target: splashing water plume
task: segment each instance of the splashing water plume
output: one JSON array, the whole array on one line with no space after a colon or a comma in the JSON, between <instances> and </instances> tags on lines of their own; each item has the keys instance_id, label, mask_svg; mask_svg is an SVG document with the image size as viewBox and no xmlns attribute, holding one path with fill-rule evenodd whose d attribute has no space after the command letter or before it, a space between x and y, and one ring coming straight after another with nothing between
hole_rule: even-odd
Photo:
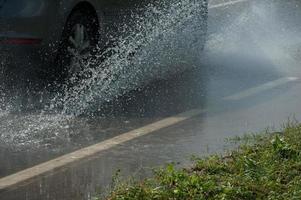
<instances>
[{"instance_id":1,"label":"splashing water plume","mask_svg":"<svg viewBox=\"0 0 301 200\"><path fill-rule=\"evenodd\" d=\"M203 21L202 10L205 6L202 1L183 0L179 0L171 3L149 4L146 9L143 15L132 15L132 19L135 23L135 26L129 26L120 27L120 32L125 33L114 41L114 46L103 51L97 55L90 58L83 68L82 74L89 74L89 76L81 80L74 86L70 88L66 86L63 93L57 94L45 107L39 114L31 115L14 116L9 113L5 114L6 120L1 124L2 130L0 137L6 144L33 145L37 146L45 144L45 140L55 140L56 137L63 138L68 142L69 135L68 131L63 131L69 128L68 124L76 117L82 115L88 115L88 113L97 111L102 103L109 101L130 91L137 88L142 87L154 78L163 78L171 73L176 73L185 70L185 68L195 66L199 63L201 52L203 48L205 30L201 29ZM103 61L98 61L105 55L109 55ZM70 82L75 80L71 78Z\"/></svg>"},{"instance_id":2,"label":"splashing water plume","mask_svg":"<svg viewBox=\"0 0 301 200\"><path fill-rule=\"evenodd\" d=\"M203 37L204 33L202 29L197 29L201 26L202 20L202 16L198 16L204 7L203 3L194 3L190 0L182 0L171 4L159 5L149 4L143 16L133 16L136 26L132 27L124 26L120 32L127 33L116 41L116 45L97 56L98 57L109 54L111 55L99 64L98 59L90 60L82 73L86 73L91 74L89 78L80 80L80 83L70 89L66 89L63 96L55 99L53 107L62 106L62 114L69 114L76 116L87 113L90 109L94 110L96 104L100 104L104 101L109 101L114 97L120 96L133 89L142 86L149 81L158 76L163 77L171 71L176 72L180 70L184 70L187 66L195 65L198 63L187 63L193 59L199 58L203 40L199 41L198 39ZM56 99L60 100L59 104Z\"/></svg>"}]
</instances>

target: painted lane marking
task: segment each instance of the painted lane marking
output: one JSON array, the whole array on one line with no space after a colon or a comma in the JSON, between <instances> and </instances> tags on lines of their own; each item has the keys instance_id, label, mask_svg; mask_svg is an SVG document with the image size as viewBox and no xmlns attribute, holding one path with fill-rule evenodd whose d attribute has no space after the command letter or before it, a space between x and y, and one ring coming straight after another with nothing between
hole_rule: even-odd
<instances>
[{"instance_id":1,"label":"painted lane marking","mask_svg":"<svg viewBox=\"0 0 301 200\"><path fill-rule=\"evenodd\" d=\"M0 192L2 191L11 189L21 184L23 185L37 177L45 175L59 169L63 168L63 167L88 158L96 155L104 151L112 148L116 146L121 144L154 132L164 128L166 128L184 121L194 117L200 115L205 112L205 110L199 109L195 109L177 115L175 116L169 117L159 121L134 130L96 144L76 151L46 162L24 170L0 179Z\"/></svg>"},{"instance_id":2,"label":"painted lane marking","mask_svg":"<svg viewBox=\"0 0 301 200\"><path fill-rule=\"evenodd\" d=\"M209 9L220 8L220 7L224 7L232 5L239 3L241 3L249 1L250 0L234 0L236 1L231 1L226 3L222 3L214 5L209 5Z\"/></svg>"},{"instance_id":3,"label":"painted lane marking","mask_svg":"<svg viewBox=\"0 0 301 200\"><path fill-rule=\"evenodd\" d=\"M285 84L299 80L299 78L297 77L285 77L269 82L268 82L262 85L248 89L233 95L229 96L223 98L224 100L235 101L247 98L248 97L253 96L259 93L265 92L266 91L280 86Z\"/></svg>"}]
</instances>

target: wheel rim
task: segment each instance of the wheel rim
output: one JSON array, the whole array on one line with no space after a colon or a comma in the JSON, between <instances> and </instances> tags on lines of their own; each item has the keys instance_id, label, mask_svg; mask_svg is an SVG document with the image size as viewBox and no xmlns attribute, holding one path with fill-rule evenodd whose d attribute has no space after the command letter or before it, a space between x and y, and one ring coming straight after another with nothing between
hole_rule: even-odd
<instances>
[{"instance_id":1,"label":"wheel rim","mask_svg":"<svg viewBox=\"0 0 301 200\"><path fill-rule=\"evenodd\" d=\"M77 74L82 70L83 66L83 62L87 59L90 54L91 46L91 41L87 27L81 24L75 24L71 30L71 33L68 39L68 45L69 43L67 50L70 57L70 62L69 73L72 75Z\"/></svg>"}]
</instances>

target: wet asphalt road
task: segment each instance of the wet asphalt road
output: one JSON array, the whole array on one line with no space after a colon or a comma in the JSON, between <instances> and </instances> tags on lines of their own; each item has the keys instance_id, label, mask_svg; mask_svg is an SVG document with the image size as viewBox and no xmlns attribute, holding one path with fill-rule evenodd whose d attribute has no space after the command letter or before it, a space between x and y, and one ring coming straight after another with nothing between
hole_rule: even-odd
<instances>
[{"instance_id":1,"label":"wet asphalt road","mask_svg":"<svg viewBox=\"0 0 301 200\"><path fill-rule=\"evenodd\" d=\"M69 125L70 138L67 144L65 139L48 142L48 148L30 148L25 151L18 151L6 146L0 146L0 176L2 177L82 147L99 142L128 131L193 108L204 108L204 114L168 128L157 131L151 134L120 145L84 162L64 168L50 176L40 179L11 191L0 191L0 199L89 199L97 192L104 192L109 188L112 178L116 171L120 169L122 175L126 176L130 175L139 178L149 175L152 167L160 166L172 162L177 163L181 166L189 165L189 159L191 155L205 156L211 153L222 152L226 149L231 148L231 144L225 142L226 138L247 133L261 131L267 128L278 130L290 118L300 120L301 80L300 66L301 62L301 39L300 34L301 22L296 1L265 3L261 0L262 5L253 3L238 3L234 5L219 8L211 9L209 13L209 35L203 60L199 67L171 77L164 80L158 80L139 91L134 91L110 104L106 105L103 111L106 117L96 116L92 118L84 117L74 119ZM23 117L12 115L8 116L15 120L20 121ZM212 5L225 1L211 1Z\"/></svg>"}]
</instances>

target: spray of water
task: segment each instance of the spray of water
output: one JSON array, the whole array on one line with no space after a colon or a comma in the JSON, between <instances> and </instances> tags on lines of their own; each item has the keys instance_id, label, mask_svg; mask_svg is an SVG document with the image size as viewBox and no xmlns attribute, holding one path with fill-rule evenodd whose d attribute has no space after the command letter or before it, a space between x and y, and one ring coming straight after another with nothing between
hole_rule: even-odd
<instances>
[{"instance_id":1,"label":"spray of water","mask_svg":"<svg viewBox=\"0 0 301 200\"><path fill-rule=\"evenodd\" d=\"M128 33L116 41L114 47L108 49L96 57L103 57L103 55L111 55L99 64L98 59L90 60L84 68L83 74L89 74L89 78L77 81L81 82L74 87L65 89L63 96L55 99L53 107L62 106L62 114L69 114L77 116L87 112L87 111L96 109L95 105L100 104L104 101L109 101L113 98L123 94L144 84L156 77L163 77L171 71L176 72L184 69L189 66L196 65L195 59L200 57L200 52L204 42L204 15L203 17L205 5L202 1L181 0L170 4L149 4L143 16L132 16L137 23L134 27L124 26L119 32Z\"/></svg>"},{"instance_id":2,"label":"spray of water","mask_svg":"<svg viewBox=\"0 0 301 200\"><path fill-rule=\"evenodd\" d=\"M63 138L68 142L70 131L65 131L76 117L82 115L86 115L90 112L95 112L103 102L109 101L132 90L144 85L154 78L163 77L171 73L176 73L184 70L188 67L192 67L198 65L204 42L204 35L206 32L204 28L206 13L204 9L206 6L203 1L185 0L178 0L171 3L153 3L148 5L146 10L143 15L132 15L132 20L135 21L135 26L130 26L126 25L120 28L119 32L125 33L114 41L114 46L95 56L91 57L83 68L82 74L88 74L85 79L79 80L73 77L64 89L64 92L56 95L47 106L43 109L41 113L27 116L23 114L18 116L12 115L9 112L2 118L6 118L1 126L2 130L0 137L4 143L29 145L33 144L37 145L58 137ZM75 79L77 82L73 87L69 87ZM98 61L106 55L106 60Z\"/></svg>"},{"instance_id":3,"label":"spray of water","mask_svg":"<svg viewBox=\"0 0 301 200\"><path fill-rule=\"evenodd\" d=\"M237 57L243 56L257 58L263 58L272 63L275 69L270 71L276 71L287 74L287 76L299 74L298 60L293 57L293 46L297 47L300 43L300 21L301 17L300 6L300 2L293 0L284 2L279 0L274 0L270 1L250 1L247 10L246 8L242 11L234 18L224 26L221 30L210 35L207 44L208 49L213 59L217 59L217 55L234 55Z\"/></svg>"}]
</instances>

